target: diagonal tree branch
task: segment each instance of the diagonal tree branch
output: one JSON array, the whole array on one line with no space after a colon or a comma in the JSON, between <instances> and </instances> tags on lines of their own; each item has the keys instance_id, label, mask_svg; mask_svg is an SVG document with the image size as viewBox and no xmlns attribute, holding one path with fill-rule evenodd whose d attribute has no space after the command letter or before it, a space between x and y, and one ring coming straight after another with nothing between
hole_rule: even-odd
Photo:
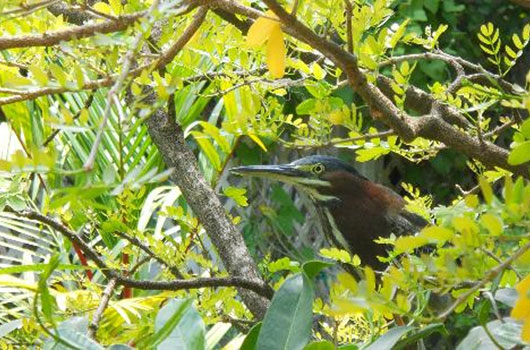
<instances>
[{"instance_id":1,"label":"diagonal tree branch","mask_svg":"<svg viewBox=\"0 0 530 350\"><path fill-rule=\"evenodd\" d=\"M443 119L458 120L461 124L465 118L454 115L448 117L440 114L449 111L441 105L434 113L430 109L425 116L417 117L411 117L396 107L388 97L376 86L368 82L365 76L359 67L356 56L348 52L338 45L319 36L312 30L288 12L275 0L262 0L278 17L282 24L284 31L319 51L345 72L350 86L359 94L378 118L399 135L404 141L409 142L418 137L423 137L436 141L442 142L447 146L458 150L465 154L478 160L491 167L498 166L530 179L529 169L527 165L514 166L507 163L508 151L490 142L484 142L459 130ZM244 15L254 19L264 14L260 12L230 0L214 0L210 6L217 6L231 12ZM458 65L458 73L462 73L460 66L465 67L469 63L456 60L451 56L446 56L446 60L453 59ZM470 64L469 68L480 70L480 66Z\"/></svg>"}]
</instances>

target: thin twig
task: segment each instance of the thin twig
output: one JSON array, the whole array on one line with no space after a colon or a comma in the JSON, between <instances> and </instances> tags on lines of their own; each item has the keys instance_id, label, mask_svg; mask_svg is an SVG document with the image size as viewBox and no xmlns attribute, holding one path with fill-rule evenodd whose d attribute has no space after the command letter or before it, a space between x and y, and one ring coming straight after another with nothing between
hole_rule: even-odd
<instances>
[{"instance_id":1,"label":"thin twig","mask_svg":"<svg viewBox=\"0 0 530 350\"><path fill-rule=\"evenodd\" d=\"M352 17L353 8L352 4L350 0L344 0L346 7L346 20L347 40L347 44L348 52L353 53L353 38Z\"/></svg>"},{"instance_id":2,"label":"thin twig","mask_svg":"<svg viewBox=\"0 0 530 350\"><path fill-rule=\"evenodd\" d=\"M513 254L503 262L485 273L485 277L479 281L471 288L466 292L459 296L452 305L451 305L444 311L436 317L436 320L445 320L454 310L468 299L472 295L481 288L489 282L490 282L495 278L507 268L516 260L520 257L530 249L530 243L528 243L520 248Z\"/></svg>"},{"instance_id":3,"label":"thin twig","mask_svg":"<svg viewBox=\"0 0 530 350\"><path fill-rule=\"evenodd\" d=\"M140 240L135 237L132 237L122 232L117 231L115 234L122 238L127 240L133 245L138 247L146 253L152 258L168 268L173 275L178 278L183 279L184 277L177 268L166 261L159 256L154 253L147 245L143 244Z\"/></svg>"},{"instance_id":4,"label":"thin twig","mask_svg":"<svg viewBox=\"0 0 530 350\"><path fill-rule=\"evenodd\" d=\"M47 216L31 210L17 211L7 206L4 210L19 216L38 221L51 227L59 232L69 240L76 243L85 254L87 258L91 259L101 271L108 279L116 279L116 284L122 286L145 290L165 290L172 291L203 288L210 287L233 287L247 289L267 298L272 298L274 291L270 286L263 282L254 280L249 280L242 277L227 277L197 278L186 280L178 279L171 281L160 281L140 280L124 277L121 273L114 269L109 268L101 256L78 235L63 224Z\"/></svg>"},{"instance_id":5,"label":"thin twig","mask_svg":"<svg viewBox=\"0 0 530 350\"><path fill-rule=\"evenodd\" d=\"M83 110L90 108L94 99L94 93L90 93L82 109L81 109L74 115L73 120L77 120L80 116ZM61 130L62 129L56 129L51 132L51 133L42 144L42 147L46 147L56 136Z\"/></svg>"},{"instance_id":6,"label":"thin twig","mask_svg":"<svg viewBox=\"0 0 530 350\"><path fill-rule=\"evenodd\" d=\"M98 307L94 314L91 322L88 327L88 338L94 338L98 328L101 319L104 312L107 307L111 297L112 293L116 286L117 281L115 277L108 282L103 293Z\"/></svg>"},{"instance_id":7,"label":"thin twig","mask_svg":"<svg viewBox=\"0 0 530 350\"><path fill-rule=\"evenodd\" d=\"M83 166L86 171L91 171L93 168L98 149L102 139L110 114L115 98L123 86L131 68L135 53L144 37L144 31L139 31L124 58L120 75L112 87L108 92L104 111L97 135L90 152ZM151 5L147 13L148 21L151 25L155 18L153 14L158 7L160 0L154 0Z\"/></svg>"}]
</instances>

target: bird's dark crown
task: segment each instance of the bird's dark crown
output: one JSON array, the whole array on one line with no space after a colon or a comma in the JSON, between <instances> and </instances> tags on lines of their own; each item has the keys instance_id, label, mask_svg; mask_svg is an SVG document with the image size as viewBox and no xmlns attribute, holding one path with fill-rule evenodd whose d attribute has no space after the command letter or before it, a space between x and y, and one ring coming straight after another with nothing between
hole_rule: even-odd
<instances>
[{"instance_id":1,"label":"bird's dark crown","mask_svg":"<svg viewBox=\"0 0 530 350\"><path fill-rule=\"evenodd\" d=\"M322 165L324 168L322 172L323 174L338 171L344 171L358 177L365 178L359 174L355 168L346 162L336 157L331 156L319 155L310 155L312 156L307 156L292 162L289 164L296 167L305 165L309 166Z\"/></svg>"}]
</instances>

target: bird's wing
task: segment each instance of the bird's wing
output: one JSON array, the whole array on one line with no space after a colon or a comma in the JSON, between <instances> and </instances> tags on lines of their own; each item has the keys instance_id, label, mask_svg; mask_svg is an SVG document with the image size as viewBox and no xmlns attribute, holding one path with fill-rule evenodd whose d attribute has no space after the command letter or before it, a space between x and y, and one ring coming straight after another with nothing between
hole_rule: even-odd
<instances>
[{"instance_id":1,"label":"bird's wing","mask_svg":"<svg viewBox=\"0 0 530 350\"><path fill-rule=\"evenodd\" d=\"M427 220L420 216L416 214L409 212L405 210L401 210L399 213L392 215L388 219L390 223L393 233L399 236L402 235L413 234L417 232L429 224Z\"/></svg>"}]
</instances>

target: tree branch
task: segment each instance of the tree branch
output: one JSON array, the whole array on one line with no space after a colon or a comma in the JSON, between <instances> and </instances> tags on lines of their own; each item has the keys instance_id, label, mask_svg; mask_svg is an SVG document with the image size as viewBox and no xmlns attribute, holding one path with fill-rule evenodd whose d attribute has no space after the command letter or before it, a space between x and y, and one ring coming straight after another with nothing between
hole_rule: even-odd
<instances>
[{"instance_id":1,"label":"tree branch","mask_svg":"<svg viewBox=\"0 0 530 350\"><path fill-rule=\"evenodd\" d=\"M108 283L101 297L101 299L97 309L94 314L91 322L88 327L88 334L87 334L89 338L94 338L104 311L107 307L111 297L112 293L116 286L117 282L117 278L112 278Z\"/></svg>"},{"instance_id":2,"label":"tree branch","mask_svg":"<svg viewBox=\"0 0 530 350\"><path fill-rule=\"evenodd\" d=\"M56 220L47 216L31 210L17 211L7 206L4 211L12 213L18 216L27 218L49 226L60 233L72 242L77 244L87 257L93 261L100 269L103 274L110 280L115 279L117 285L139 289L150 290L168 290L173 291L187 289L196 289L208 287L235 287L252 291L265 298L271 298L274 292L266 283L258 279L250 279L246 277L234 276L236 277L197 278L186 280L179 279L171 281L158 281L138 280L122 276L121 273L116 270L109 268L99 254L74 232L63 224ZM252 309L252 304L248 309Z\"/></svg>"},{"instance_id":3,"label":"tree branch","mask_svg":"<svg viewBox=\"0 0 530 350\"><path fill-rule=\"evenodd\" d=\"M127 28L147 13L144 11L131 14L120 16L117 21L107 21L68 28L66 29L48 33L8 37L0 37L0 50L10 49L15 48L34 47L44 46L45 47L57 45L61 42L93 36L97 33L103 34L121 31Z\"/></svg>"}]
</instances>

